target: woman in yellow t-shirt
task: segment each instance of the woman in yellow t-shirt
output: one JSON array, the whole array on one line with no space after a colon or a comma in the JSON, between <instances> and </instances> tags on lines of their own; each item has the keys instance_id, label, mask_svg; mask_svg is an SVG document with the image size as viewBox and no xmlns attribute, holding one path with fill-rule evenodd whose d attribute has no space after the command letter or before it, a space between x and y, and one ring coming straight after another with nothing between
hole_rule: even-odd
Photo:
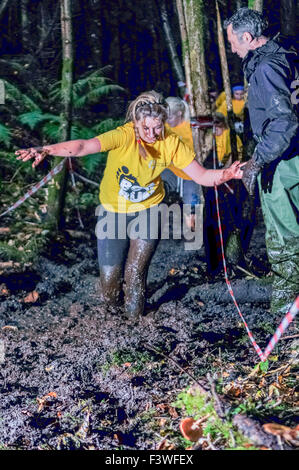
<instances>
[{"instance_id":1,"label":"woman in yellow t-shirt","mask_svg":"<svg viewBox=\"0 0 299 470\"><path fill-rule=\"evenodd\" d=\"M139 95L129 106L125 125L96 137L89 139L79 139L36 148L25 149L17 151L18 159L25 161L34 158L33 167L40 163L47 155L56 155L68 157L79 157L103 151L109 151L105 170L100 187L100 206L98 212L99 216L96 231L98 242L98 251L101 291L102 298L110 308L117 306L120 297L123 277L124 281L124 300L125 314L131 318L142 314L144 306L146 277L149 264L158 242L160 227L157 209L164 198L164 189L160 174L172 163L199 184L210 186L218 185L233 178L241 179L242 171L237 161L229 168L217 170L207 170L194 159L194 152L174 134L164 127L168 114L167 106L162 97L153 90Z\"/></svg>"}]
</instances>

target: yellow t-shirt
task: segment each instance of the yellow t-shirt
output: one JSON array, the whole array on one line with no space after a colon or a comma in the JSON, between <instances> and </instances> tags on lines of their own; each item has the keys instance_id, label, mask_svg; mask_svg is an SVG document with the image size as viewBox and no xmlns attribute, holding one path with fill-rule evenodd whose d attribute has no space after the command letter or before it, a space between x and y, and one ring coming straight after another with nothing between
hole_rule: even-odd
<instances>
[{"instance_id":1,"label":"yellow t-shirt","mask_svg":"<svg viewBox=\"0 0 299 470\"><path fill-rule=\"evenodd\" d=\"M216 136L216 144L218 160L224 165L226 164L231 154L230 132L230 130L226 128L220 136ZM237 136L237 147L238 153L240 153L242 149L242 142L239 136Z\"/></svg>"},{"instance_id":2,"label":"yellow t-shirt","mask_svg":"<svg viewBox=\"0 0 299 470\"><path fill-rule=\"evenodd\" d=\"M152 144L142 142L147 154L146 160L139 155L139 146L136 140L133 123L130 122L122 126L98 136L102 151L109 151L106 166L100 188L100 203L108 210L113 212L128 213L137 212L158 204L163 200L165 193L160 173L172 163L177 167L182 169L188 166L195 158L194 152L175 135L166 128L163 140L159 140Z\"/></svg>"},{"instance_id":3,"label":"yellow t-shirt","mask_svg":"<svg viewBox=\"0 0 299 470\"><path fill-rule=\"evenodd\" d=\"M243 112L245 104L245 102L244 100L240 100L232 99L232 106L234 114L237 116L241 119L243 119ZM217 109L217 112L221 113L225 116L227 116L227 105L225 100Z\"/></svg>"},{"instance_id":4,"label":"yellow t-shirt","mask_svg":"<svg viewBox=\"0 0 299 470\"><path fill-rule=\"evenodd\" d=\"M165 124L165 127L179 136L180 139L186 144L194 151L193 140L192 131L190 126L190 122L186 121L183 121L182 123L177 126L173 127L171 127L167 124ZM185 180L193 180L186 173L178 168L175 167L172 163L169 168L175 175L180 177L184 179Z\"/></svg>"},{"instance_id":5,"label":"yellow t-shirt","mask_svg":"<svg viewBox=\"0 0 299 470\"><path fill-rule=\"evenodd\" d=\"M226 96L225 91L222 91L216 99L215 103L216 107L216 108L220 107L225 100L226 100Z\"/></svg>"}]
</instances>

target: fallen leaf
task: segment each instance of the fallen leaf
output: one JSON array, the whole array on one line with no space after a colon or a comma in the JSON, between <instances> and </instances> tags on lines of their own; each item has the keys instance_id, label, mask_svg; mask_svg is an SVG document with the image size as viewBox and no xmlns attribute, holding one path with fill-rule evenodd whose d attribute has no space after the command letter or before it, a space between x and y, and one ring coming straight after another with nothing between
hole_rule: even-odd
<instances>
[{"instance_id":1,"label":"fallen leaf","mask_svg":"<svg viewBox=\"0 0 299 470\"><path fill-rule=\"evenodd\" d=\"M125 367L130 367L132 364L133 363L127 362L122 365Z\"/></svg>"},{"instance_id":2,"label":"fallen leaf","mask_svg":"<svg viewBox=\"0 0 299 470\"><path fill-rule=\"evenodd\" d=\"M2 327L2 330L7 330L18 331L18 328L16 326L10 325L6 325Z\"/></svg>"},{"instance_id":3,"label":"fallen leaf","mask_svg":"<svg viewBox=\"0 0 299 470\"><path fill-rule=\"evenodd\" d=\"M164 427L167 421L167 419L165 418L161 418L159 422L160 427Z\"/></svg>"},{"instance_id":4,"label":"fallen leaf","mask_svg":"<svg viewBox=\"0 0 299 470\"><path fill-rule=\"evenodd\" d=\"M266 432L269 434L278 435L276 436L281 436L285 433L291 431L292 431L292 429L288 427L275 423L267 423L262 426L265 432Z\"/></svg>"},{"instance_id":5,"label":"fallen leaf","mask_svg":"<svg viewBox=\"0 0 299 470\"><path fill-rule=\"evenodd\" d=\"M57 393L55 392L50 392L41 398L37 397L36 399L39 405L38 408L38 412L40 412L48 403L47 399L52 397L56 398L57 397Z\"/></svg>"},{"instance_id":6,"label":"fallen leaf","mask_svg":"<svg viewBox=\"0 0 299 470\"><path fill-rule=\"evenodd\" d=\"M38 292L37 291L33 291L31 292L22 300L26 303L34 303L38 300L39 296Z\"/></svg>"},{"instance_id":7,"label":"fallen leaf","mask_svg":"<svg viewBox=\"0 0 299 470\"><path fill-rule=\"evenodd\" d=\"M173 444L166 438L165 438L158 444L157 449L158 450L173 450L175 448Z\"/></svg>"},{"instance_id":8,"label":"fallen leaf","mask_svg":"<svg viewBox=\"0 0 299 470\"><path fill-rule=\"evenodd\" d=\"M175 408L171 406L170 405L168 411L170 415L173 419L177 419L178 418L178 414Z\"/></svg>"},{"instance_id":9,"label":"fallen leaf","mask_svg":"<svg viewBox=\"0 0 299 470\"><path fill-rule=\"evenodd\" d=\"M1 294L6 296L10 294L10 293L5 284L3 282L0 286L0 292Z\"/></svg>"},{"instance_id":10,"label":"fallen leaf","mask_svg":"<svg viewBox=\"0 0 299 470\"><path fill-rule=\"evenodd\" d=\"M180 271L178 269L172 268L169 270L169 274L172 275L174 275L178 273Z\"/></svg>"}]
</instances>

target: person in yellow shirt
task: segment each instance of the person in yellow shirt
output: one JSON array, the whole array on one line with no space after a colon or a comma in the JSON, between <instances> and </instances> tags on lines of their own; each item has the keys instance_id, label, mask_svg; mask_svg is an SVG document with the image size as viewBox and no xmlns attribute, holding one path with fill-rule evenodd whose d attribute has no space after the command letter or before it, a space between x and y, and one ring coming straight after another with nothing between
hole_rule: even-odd
<instances>
[{"instance_id":1,"label":"person in yellow shirt","mask_svg":"<svg viewBox=\"0 0 299 470\"><path fill-rule=\"evenodd\" d=\"M233 178L241 179L242 173L240 163L236 162L228 168L216 169L206 169L196 161L194 152L180 138L165 127L165 122L168 116L168 108L161 95L153 91L140 94L130 105L126 117L126 124L115 129L90 139L79 139L36 148L17 150L18 159L25 161L34 158L33 167L37 165L48 155L57 155L67 157L79 157L103 151L109 151L106 166L100 187L100 203L96 233L98 240L98 257L100 272L101 295L108 308L117 310L124 280L124 311L126 316L135 318L142 314L144 308L146 279L148 267L157 245L161 228L157 220L151 220L152 211L163 201L165 193L161 175L162 171L171 164L182 170L198 184L210 186L218 185ZM158 226L158 230L152 230L153 224Z\"/></svg>"},{"instance_id":2,"label":"person in yellow shirt","mask_svg":"<svg viewBox=\"0 0 299 470\"><path fill-rule=\"evenodd\" d=\"M190 215L184 212L186 225L193 231L195 230L195 206L200 203L200 186L195 182L182 170L176 167L172 163L168 168L162 172L162 179L167 189L173 192L178 192L182 200L183 204L190 205ZM179 136L180 140L190 147L194 151L192 132L190 125L190 116L188 104L180 98L176 97L168 97L166 101L169 107L169 111L168 118L164 127L171 130L174 133Z\"/></svg>"},{"instance_id":3,"label":"person in yellow shirt","mask_svg":"<svg viewBox=\"0 0 299 470\"><path fill-rule=\"evenodd\" d=\"M232 98L232 104L233 112L239 120L243 120L245 102L244 97L244 85L237 85L232 88L233 95ZM226 96L224 90L216 100L216 112L223 114L227 118L227 111Z\"/></svg>"}]
</instances>

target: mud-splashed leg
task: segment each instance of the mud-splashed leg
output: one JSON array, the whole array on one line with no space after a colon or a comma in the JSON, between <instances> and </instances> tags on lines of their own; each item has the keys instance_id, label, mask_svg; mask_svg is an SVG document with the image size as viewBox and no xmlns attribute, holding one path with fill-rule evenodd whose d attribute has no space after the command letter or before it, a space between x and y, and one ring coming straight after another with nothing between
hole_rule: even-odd
<instances>
[{"instance_id":1,"label":"mud-splashed leg","mask_svg":"<svg viewBox=\"0 0 299 470\"><path fill-rule=\"evenodd\" d=\"M124 276L125 308L125 314L131 318L135 318L142 314L143 312L145 300L145 291L146 279L150 261L155 251L158 241L159 240L144 240L138 239L136 240L131 240L130 247L126 264Z\"/></svg>"},{"instance_id":2,"label":"mud-splashed leg","mask_svg":"<svg viewBox=\"0 0 299 470\"><path fill-rule=\"evenodd\" d=\"M122 266L118 265L114 266L105 265L100 267L100 288L101 300L106 304L109 311L113 311L120 306L120 298L122 279Z\"/></svg>"}]
</instances>

